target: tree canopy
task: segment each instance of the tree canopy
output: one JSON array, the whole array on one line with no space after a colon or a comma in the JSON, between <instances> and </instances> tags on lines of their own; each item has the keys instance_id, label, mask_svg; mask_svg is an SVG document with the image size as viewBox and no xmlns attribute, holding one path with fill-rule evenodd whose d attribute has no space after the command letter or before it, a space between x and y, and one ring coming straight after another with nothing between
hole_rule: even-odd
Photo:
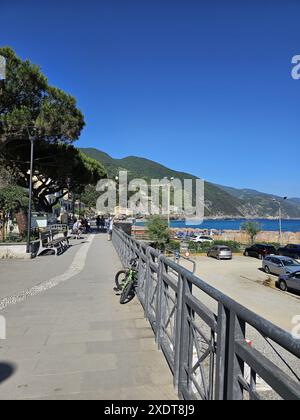
<instances>
[{"instance_id":1,"label":"tree canopy","mask_svg":"<svg viewBox=\"0 0 300 420\"><path fill-rule=\"evenodd\" d=\"M156 215L150 218L146 225L146 226L148 230L150 240L154 242L155 245L158 249L163 250L165 249L167 243L169 243L171 235L170 232L167 221L163 219L160 216Z\"/></svg>"},{"instance_id":2,"label":"tree canopy","mask_svg":"<svg viewBox=\"0 0 300 420\"><path fill-rule=\"evenodd\" d=\"M70 95L57 88L50 86L47 79L43 74L38 66L31 64L28 60L24 61L17 57L14 51L10 48L0 48L0 54L6 58L7 67L6 70L6 78L0 99L0 135L3 142L13 141L17 141L21 139L28 139L29 133L37 139L53 143L58 142L71 143L78 139L85 124L83 115L76 105L76 100Z\"/></svg>"},{"instance_id":3,"label":"tree canopy","mask_svg":"<svg viewBox=\"0 0 300 420\"><path fill-rule=\"evenodd\" d=\"M244 231L250 236L251 242L253 245L256 236L261 232L261 225L257 222L244 222L241 227L242 231Z\"/></svg>"},{"instance_id":4,"label":"tree canopy","mask_svg":"<svg viewBox=\"0 0 300 420\"><path fill-rule=\"evenodd\" d=\"M106 171L100 163L81 152L72 145L79 137L85 124L83 115L77 107L75 99L61 90L49 85L47 79L42 73L39 67L17 57L13 50L9 48L0 48L0 54L7 59L7 75L0 99L0 162L4 168L12 172L18 186L28 188L29 178L30 139L34 141L34 163L33 196L36 210L51 211L52 208L65 193L67 189L75 193L81 193L86 185L95 185L97 181L106 175ZM47 196L59 193L54 202L49 203Z\"/></svg>"}]
</instances>

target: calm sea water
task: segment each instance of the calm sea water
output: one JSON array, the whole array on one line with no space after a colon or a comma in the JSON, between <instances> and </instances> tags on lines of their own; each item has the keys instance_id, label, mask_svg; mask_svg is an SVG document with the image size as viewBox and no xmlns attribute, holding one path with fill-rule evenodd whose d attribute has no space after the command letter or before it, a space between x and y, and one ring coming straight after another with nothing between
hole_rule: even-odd
<instances>
[{"instance_id":1,"label":"calm sea water","mask_svg":"<svg viewBox=\"0 0 300 420\"><path fill-rule=\"evenodd\" d=\"M171 227L176 228L185 228L187 227L205 229L230 230L240 230L242 224L249 220L238 219L240 220L223 220L207 219L200 225L190 226L186 226L184 221L171 221ZM279 221L277 220L259 219L254 220L261 225L262 230L269 231L279 231ZM300 220L282 220L282 230L289 232L300 232ZM141 227L144 223L142 222L137 222L136 225Z\"/></svg>"}]
</instances>

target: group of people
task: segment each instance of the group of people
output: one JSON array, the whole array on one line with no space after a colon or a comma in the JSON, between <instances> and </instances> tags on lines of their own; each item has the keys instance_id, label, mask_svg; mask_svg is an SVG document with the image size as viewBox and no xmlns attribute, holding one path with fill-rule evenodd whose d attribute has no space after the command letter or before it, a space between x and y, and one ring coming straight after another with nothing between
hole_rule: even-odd
<instances>
[{"instance_id":1,"label":"group of people","mask_svg":"<svg viewBox=\"0 0 300 420\"><path fill-rule=\"evenodd\" d=\"M91 228L89 222L84 218L80 219L75 219L73 226L73 233L76 239L79 239L81 235L85 233L89 233Z\"/></svg>"},{"instance_id":2,"label":"group of people","mask_svg":"<svg viewBox=\"0 0 300 420\"><path fill-rule=\"evenodd\" d=\"M105 220L104 216L100 216L98 215L96 219L97 232L98 232L105 229L106 224L106 220Z\"/></svg>"},{"instance_id":3,"label":"group of people","mask_svg":"<svg viewBox=\"0 0 300 420\"><path fill-rule=\"evenodd\" d=\"M107 230L108 236L108 240L111 240L112 238L113 227L115 222L115 218L111 217L107 219L106 220L104 216L97 216L96 221L97 232L104 231L102 230ZM89 233L91 229L89 222L84 218L76 220L75 219L73 226L73 233L76 239L79 239L81 235L85 233Z\"/></svg>"}]
</instances>

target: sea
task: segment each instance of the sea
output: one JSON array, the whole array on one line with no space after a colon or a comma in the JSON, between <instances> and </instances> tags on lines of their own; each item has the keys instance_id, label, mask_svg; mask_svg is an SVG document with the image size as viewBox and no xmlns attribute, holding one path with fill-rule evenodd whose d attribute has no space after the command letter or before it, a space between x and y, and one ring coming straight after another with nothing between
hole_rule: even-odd
<instances>
[{"instance_id":1,"label":"sea","mask_svg":"<svg viewBox=\"0 0 300 420\"><path fill-rule=\"evenodd\" d=\"M254 222L258 222L260 226L263 231L279 231L279 220L261 219L250 220L248 219L207 219L200 225L186 225L185 221L181 220L171 221L170 224L172 228L194 228L205 229L209 230L214 229L222 231L225 230L235 230L237 231L241 229L242 224L249 221ZM300 219L296 220L289 219L287 220L282 220L282 231L289 232L300 232ZM135 224L137 226L143 226L144 222L137 221Z\"/></svg>"}]
</instances>

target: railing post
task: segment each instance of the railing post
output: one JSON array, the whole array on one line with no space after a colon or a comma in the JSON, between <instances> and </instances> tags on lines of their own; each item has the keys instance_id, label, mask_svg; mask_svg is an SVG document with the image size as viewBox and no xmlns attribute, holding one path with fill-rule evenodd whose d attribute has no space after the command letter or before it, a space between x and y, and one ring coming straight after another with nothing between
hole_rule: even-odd
<instances>
[{"instance_id":1,"label":"railing post","mask_svg":"<svg viewBox=\"0 0 300 420\"><path fill-rule=\"evenodd\" d=\"M229 310L225 308L223 304L219 302L218 309L218 313L217 344L216 367L216 375L215 398L217 400L225 400L227 393L228 371L228 361L229 339L229 324L230 314Z\"/></svg>"},{"instance_id":2,"label":"railing post","mask_svg":"<svg viewBox=\"0 0 300 420\"><path fill-rule=\"evenodd\" d=\"M163 275L165 268L164 263L162 259L164 257L160 256L158 260L159 261L158 280L157 292L156 313L156 340L159 348L161 348L161 341L162 335L161 331L163 310L165 305L165 303L162 298L163 294Z\"/></svg>"},{"instance_id":3,"label":"railing post","mask_svg":"<svg viewBox=\"0 0 300 420\"><path fill-rule=\"evenodd\" d=\"M178 284L177 299L176 318L175 341L174 365L174 385L177 390L179 382L180 371L179 373L180 367L180 356L181 346L180 348L181 342L181 332L182 316L184 307L183 290L183 284L184 280L181 274L178 274Z\"/></svg>"},{"instance_id":4,"label":"railing post","mask_svg":"<svg viewBox=\"0 0 300 420\"><path fill-rule=\"evenodd\" d=\"M193 349L192 330L190 327L190 322L192 315L192 311L185 302L185 297L189 290L191 292L191 285L188 281L186 277L183 276L182 281L182 303L181 314L180 337L179 364L178 391L181 398L185 398L181 390L186 389L190 391L191 387L190 376L190 372L193 360Z\"/></svg>"},{"instance_id":5,"label":"railing post","mask_svg":"<svg viewBox=\"0 0 300 420\"><path fill-rule=\"evenodd\" d=\"M149 317L149 307L150 303L149 301L151 282L151 270L150 266L151 258L151 252L149 246L146 250L147 261L146 270L145 292L145 307L144 309L145 313L145 317L148 321Z\"/></svg>"},{"instance_id":6,"label":"railing post","mask_svg":"<svg viewBox=\"0 0 300 420\"><path fill-rule=\"evenodd\" d=\"M245 341L245 322L241 319L231 310L229 317L229 336L228 359L228 366L227 389L227 395L226 400L243 400L243 388L238 378L242 378L244 375L244 363L237 355L235 351L235 343L238 341Z\"/></svg>"}]
</instances>

